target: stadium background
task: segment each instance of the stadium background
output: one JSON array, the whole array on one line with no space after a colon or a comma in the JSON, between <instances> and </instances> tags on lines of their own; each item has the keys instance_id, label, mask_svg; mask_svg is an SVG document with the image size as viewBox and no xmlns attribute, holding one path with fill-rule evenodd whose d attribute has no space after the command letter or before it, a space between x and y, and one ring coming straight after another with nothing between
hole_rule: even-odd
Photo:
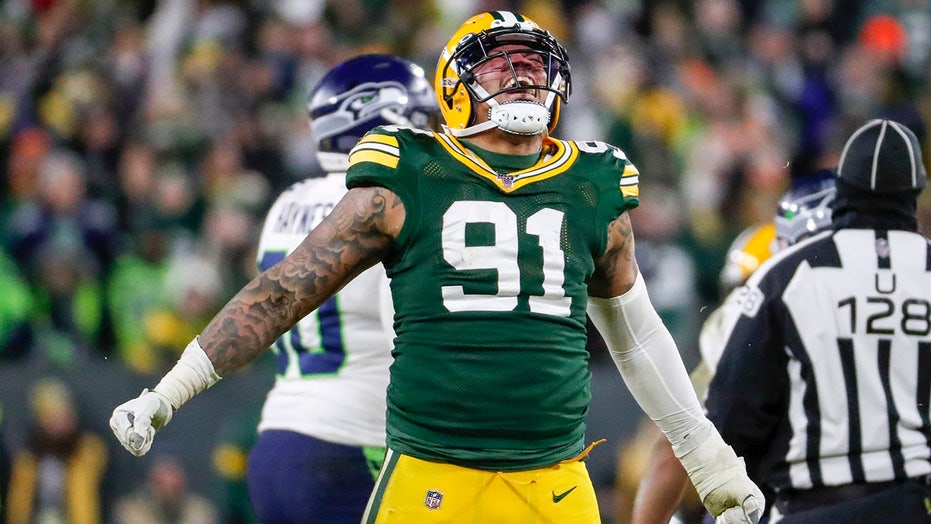
<instances>
[{"instance_id":1,"label":"stadium background","mask_svg":"<svg viewBox=\"0 0 931 524\"><path fill-rule=\"evenodd\" d=\"M884 115L914 128L929 152L925 122L931 117L931 2L924 0L835 1L827 0L568 1L380 0L6 0L0 3L0 232L0 432L7 457L25 445L31 423L33 386L40 377L58 377L72 389L82 424L106 441L109 459L102 497L105 509L142 484L155 456L171 453L182 460L191 490L202 493L225 512L229 492L214 466L213 452L223 438L246 435L273 377L269 361L260 361L189 403L158 438L151 456L134 459L108 434L107 421L112 407L154 383L216 310L254 274L254 251L262 218L274 195L295 180L318 173L304 108L309 89L330 66L360 52L392 52L421 64L431 79L439 50L462 20L483 9L520 10L554 32L569 50L575 89L555 134L565 138L606 141L622 147L641 170L642 207L633 212L639 260L654 302L669 325L689 366L697 361L697 328L719 299L718 276L729 244L743 228L769 219L790 175L834 164L844 137L865 119ZM596 339L592 343L595 398L589 418L589 439L610 438L589 459L606 523L612 521L617 451L635 431L641 415ZM921 202L921 232L931 232L931 204Z\"/></svg>"}]
</instances>

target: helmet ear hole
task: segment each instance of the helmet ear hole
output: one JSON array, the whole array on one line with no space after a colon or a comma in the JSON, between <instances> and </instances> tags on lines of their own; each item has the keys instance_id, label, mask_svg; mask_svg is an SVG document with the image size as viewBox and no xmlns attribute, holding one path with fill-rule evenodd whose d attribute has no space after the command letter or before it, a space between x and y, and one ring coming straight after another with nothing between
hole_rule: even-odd
<instances>
[{"instance_id":1,"label":"helmet ear hole","mask_svg":"<svg viewBox=\"0 0 931 524\"><path fill-rule=\"evenodd\" d=\"M453 95L444 95L440 98L442 98L442 103L444 103L446 107L446 109L451 110L453 107L454 103L454 99Z\"/></svg>"}]
</instances>

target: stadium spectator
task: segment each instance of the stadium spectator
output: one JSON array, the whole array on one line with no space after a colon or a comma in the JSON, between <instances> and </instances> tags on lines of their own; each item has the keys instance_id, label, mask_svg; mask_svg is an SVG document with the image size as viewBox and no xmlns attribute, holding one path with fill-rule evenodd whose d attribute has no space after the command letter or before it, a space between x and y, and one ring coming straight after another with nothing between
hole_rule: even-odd
<instances>
[{"instance_id":1,"label":"stadium spectator","mask_svg":"<svg viewBox=\"0 0 931 524\"><path fill-rule=\"evenodd\" d=\"M32 345L34 313L34 306L29 285L22 276L17 265L5 252L0 251L0 288L4 291L0 296L0 363L16 360L26 356L30 351Z\"/></svg>"},{"instance_id":2,"label":"stadium spectator","mask_svg":"<svg viewBox=\"0 0 931 524\"><path fill-rule=\"evenodd\" d=\"M219 429L217 440L212 451L212 466L218 481L220 494L216 504L225 524L260 524L259 520L249 495L246 478L248 457L258 437L256 429L260 419L262 407L262 398L252 402L240 405L240 412L235 416L226 420ZM291 504L285 500L282 504ZM307 519L312 515L308 512Z\"/></svg>"},{"instance_id":3,"label":"stadium spectator","mask_svg":"<svg viewBox=\"0 0 931 524\"><path fill-rule=\"evenodd\" d=\"M213 503L205 497L191 491L187 483L187 476L183 466L174 456L162 455L155 458L151 464L141 486L118 500L115 505L113 522L117 524L158 523L190 524L219 524L221 521L219 512Z\"/></svg>"},{"instance_id":4,"label":"stadium spectator","mask_svg":"<svg viewBox=\"0 0 931 524\"><path fill-rule=\"evenodd\" d=\"M68 522L79 524L95 524L103 521L103 506L101 489L105 476L109 452L100 437L86 428L70 386L58 378L45 378L37 381L32 388L30 398L32 421L27 446L14 452L6 510L7 524L26 524L43 521Z\"/></svg>"},{"instance_id":5,"label":"stadium spectator","mask_svg":"<svg viewBox=\"0 0 931 524\"><path fill-rule=\"evenodd\" d=\"M155 321L158 317L171 309L168 280L171 263L171 244L170 231L150 219L150 223L145 226L137 224L134 236L130 237L132 247L118 257L111 272L107 288L109 295L107 300L113 325L117 354L129 369L139 373L157 374L165 369L167 364L175 359L176 355L168 348L158 342L165 338L164 325Z\"/></svg>"},{"instance_id":6,"label":"stadium spectator","mask_svg":"<svg viewBox=\"0 0 931 524\"><path fill-rule=\"evenodd\" d=\"M78 344L104 352L111 350L112 335L105 308L104 288L114 259L119 251L119 237L114 209L108 203L88 197L85 169L81 159L72 152L56 149L45 157L38 172L35 199L21 202L11 214L8 231L9 251L35 290L44 315L51 320L51 326Z\"/></svg>"},{"instance_id":7,"label":"stadium spectator","mask_svg":"<svg viewBox=\"0 0 931 524\"><path fill-rule=\"evenodd\" d=\"M159 165L158 154L152 146L143 142L131 141L123 145L117 167L117 183L118 189L114 202L117 213L119 229L130 242L147 226L156 221L157 215L152 196L155 192L158 182L157 172ZM127 248L131 249L135 247L130 243ZM165 227L166 234L172 233Z\"/></svg>"}]
</instances>

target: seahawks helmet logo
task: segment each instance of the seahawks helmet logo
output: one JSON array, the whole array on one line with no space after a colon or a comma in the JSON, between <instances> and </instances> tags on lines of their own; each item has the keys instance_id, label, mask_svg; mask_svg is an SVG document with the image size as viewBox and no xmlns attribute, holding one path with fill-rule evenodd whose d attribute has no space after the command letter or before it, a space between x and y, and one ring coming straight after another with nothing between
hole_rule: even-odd
<instances>
[{"instance_id":1,"label":"seahawks helmet logo","mask_svg":"<svg viewBox=\"0 0 931 524\"><path fill-rule=\"evenodd\" d=\"M312 122L312 133L322 136L333 136L349 130L359 125L359 123L380 117L394 124L401 125L409 125L407 119L403 117L401 113L408 101L408 91L401 83L388 81L389 82L361 84L337 97L333 97L329 102L339 106L329 114L319 117Z\"/></svg>"}]
</instances>

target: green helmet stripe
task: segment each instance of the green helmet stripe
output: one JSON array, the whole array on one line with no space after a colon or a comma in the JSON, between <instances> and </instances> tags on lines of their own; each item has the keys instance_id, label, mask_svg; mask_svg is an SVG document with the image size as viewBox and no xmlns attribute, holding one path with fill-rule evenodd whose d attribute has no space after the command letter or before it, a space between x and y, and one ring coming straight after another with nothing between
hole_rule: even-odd
<instances>
[{"instance_id":1,"label":"green helmet stripe","mask_svg":"<svg viewBox=\"0 0 931 524\"><path fill-rule=\"evenodd\" d=\"M513 24L526 21L522 15L508 11L494 11L490 13L493 18L498 21L504 22L508 24Z\"/></svg>"}]
</instances>

